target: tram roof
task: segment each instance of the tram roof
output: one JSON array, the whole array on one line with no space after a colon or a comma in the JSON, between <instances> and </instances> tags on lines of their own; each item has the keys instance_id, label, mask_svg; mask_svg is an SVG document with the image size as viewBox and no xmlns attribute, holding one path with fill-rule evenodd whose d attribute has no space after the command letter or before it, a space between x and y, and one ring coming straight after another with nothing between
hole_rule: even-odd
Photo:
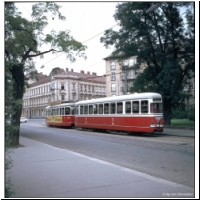
<instances>
[{"instance_id":1,"label":"tram roof","mask_svg":"<svg viewBox=\"0 0 200 200\"><path fill-rule=\"evenodd\" d=\"M74 103L72 102L68 103L63 103L50 106L47 106L46 109L53 108L61 107L64 106L62 107L69 106L74 106Z\"/></svg>"},{"instance_id":2,"label":"tram roof","mask_svg":"<svg viewBox=\"0 0 200 200\"><path fill-rule=\"evenodd\" d=\"M127 100L144 99L158 98L162 98L161 94L157 93L149 92L145 92L147 93L136 93L127 95L115 96L102 98L86 100L80 101L75 103L75 105L87 104L107 102L122 101Z\"/></svg>"}]
</instances>

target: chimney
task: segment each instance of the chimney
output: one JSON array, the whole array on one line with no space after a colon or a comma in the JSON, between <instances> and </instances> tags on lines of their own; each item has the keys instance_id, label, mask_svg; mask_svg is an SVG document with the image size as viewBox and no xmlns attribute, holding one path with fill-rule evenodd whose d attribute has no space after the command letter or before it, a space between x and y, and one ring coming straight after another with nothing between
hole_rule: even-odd
<instances>
[{"instance_id":1,"label":"chimney","mask_svg":"<svg viewBox=\"0 0 200 200\"><path fill-rule=\"evenodd\" d=\"M90 75L90 72L88 70L87 74Z\"/></svg>"},{"instance_id":2,"label":"chimney","mask_svg":"<svg viewBox=\"0 0 200 200\"><path fill-rule=\"evenodd\" d=\"M66 71L68 71L68 68L66 68Z\"/></svg>"},{"instance_id":3,"label":"chimney","mask_svg":"<svg viewBox=\"0 0 200 200\"><path fill-rule=\"evenodd\" d=\"M96 73L95 72L91 72L93 73L91 74L96 76Z\"/></svg>"},{"instance_id":4,"label":"chimney","mask_svg":"<svg viewBox=\"0 0 200 200\"><path fill-rule=\"evenodd\" d=\"M73 72L73 69L71 69L71 72Z\"/></svg>"},{"instance_id":5,"label":"chimney","mask_svg":"<svg viewBox=\"0 0 200 200\"><path fill-rule=\"evenodd\" d=\"M81 73L84 74L84 70L81 70Z\"/></svg>"}]
</instances>

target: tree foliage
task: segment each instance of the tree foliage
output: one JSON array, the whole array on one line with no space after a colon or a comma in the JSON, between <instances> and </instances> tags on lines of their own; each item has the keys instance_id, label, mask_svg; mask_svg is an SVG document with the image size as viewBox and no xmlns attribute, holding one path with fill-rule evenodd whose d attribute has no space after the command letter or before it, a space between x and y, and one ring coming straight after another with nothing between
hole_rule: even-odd
<instances>
[{"instance_id":1,"label":"tree foliage","mask_svg":"<svg viewBox=\"0 0 200 200\"><path fill-rule=\"evenodd\" d=\"M85 51L86 47L72 37L69 30L61 31L57 33L54 29L48 34L44 35L44 29L48 24L48 18L50 14L52 18L58 18L61 20L65 20L65 18L60 12L60 6L55 3L51 2L41 2L37 3L32 6L32 15L31 13L32 20L28 20L22 17L21 18L21 13L17 11L15 4L10 2L6 2L5 7L5 71L9 73L12 84L12 95L11 93L13 102L10 102L9 106L13 108L11 123L17 127L14 131L10 131L9 135L11 138L13 145L19 145L19 131L20 119L22 108L22 100L25 89L27 78L34 74L36 72L33 60L33 58L38 57L43 58L45 54L50 53L65 53L67 59L68 59L72 62L76 61L75 57L78 56L86 58ZM50 47L44 50L44 45Z\"/></svg>"},{"instance_id":2,"label":"tree foliage","mask_svg":"<svg viewBox=\"0 0 200 200\"><path fill-rule=\"evenodd\" d=\"M123 59L136 55L137 57L137 63L136 68L145 66L144 71L136 79L134 83L134 91L138 92L149 91L159 92L163 96L164 108L164 119L166 124L170 124L171 112L171 108L178 103L181 97L183 86L190 79L194 76L194 20L193 3L169 2L160 3L160 7L148 13L147 14L146 10L157 3L149 2L125 2L118 4L114 17L120 27L119 31L115 31L111 29L105 31L104 35L101 39L101 41L107 48L112 44L115 48L113 56ZM180 12L185 9L186 17Z\"/></svg>"}]
</instances>

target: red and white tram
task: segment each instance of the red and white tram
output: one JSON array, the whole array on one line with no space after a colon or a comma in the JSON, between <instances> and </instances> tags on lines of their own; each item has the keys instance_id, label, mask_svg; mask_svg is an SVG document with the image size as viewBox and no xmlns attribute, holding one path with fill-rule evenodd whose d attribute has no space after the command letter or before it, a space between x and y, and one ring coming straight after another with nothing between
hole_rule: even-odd
<instances>
[{"instance_id":1,"label":"red and white tram","mask_svg":"<svg viewBox=\"0 0 200 200\"><path fill-rule=\"evenodd\" d=\"M163 132L163 126L164 122L163 117L163 111L162 96L157 93L136 93L134 94L102 98L89 100L81 101L75 103L75 126L77 127L93 129L113 130L133 132L141 132L152 133L156 131Z\"/></svg>"},{"instance_id":2,"label":"red and white tram","mask_svg":"<svg viewBox=\"0 0 200 200\"><path fill-rule=\"evenodd\" d=\"M49 126L63 126L70 127L74 125L74 103L61 103L63 104L59 104L51 106L47 106L46 109L46 124Z\"/></svg>"}]
</instances>

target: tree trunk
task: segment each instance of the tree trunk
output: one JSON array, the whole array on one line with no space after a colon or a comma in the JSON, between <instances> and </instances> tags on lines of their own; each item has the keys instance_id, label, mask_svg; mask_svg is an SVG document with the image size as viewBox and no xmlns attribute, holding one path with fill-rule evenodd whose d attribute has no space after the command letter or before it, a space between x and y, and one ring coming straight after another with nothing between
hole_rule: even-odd
<instances>
[{"instance_id":1,"label":"tree trunk","mask_svg":"<svg viewBox=\"0 0 200 200\"><path fill-rule=\"evenodd\" d=\"M11 70L10 69L14 83L13 86L13 112L11 120L12 126L14 127L9 135L10 137L11 143L14 147L15 146L19 145L19 138L20 124L20 120L22 109L22 100L24 92L24 77L23 66L22 64L13 65L13 66Z\"/></svg>"},{"instance_id":2,"label":"tree trunk","mask_svg":"<svg viewBox=\"0 0 200 200\"><path fill-rule=\"evenodd\" d=\"M164 98L163 101L163 106L164 120L164 124L166 125L170 125L171 123L171 99Z\"/></svg>"}]
</instances>

